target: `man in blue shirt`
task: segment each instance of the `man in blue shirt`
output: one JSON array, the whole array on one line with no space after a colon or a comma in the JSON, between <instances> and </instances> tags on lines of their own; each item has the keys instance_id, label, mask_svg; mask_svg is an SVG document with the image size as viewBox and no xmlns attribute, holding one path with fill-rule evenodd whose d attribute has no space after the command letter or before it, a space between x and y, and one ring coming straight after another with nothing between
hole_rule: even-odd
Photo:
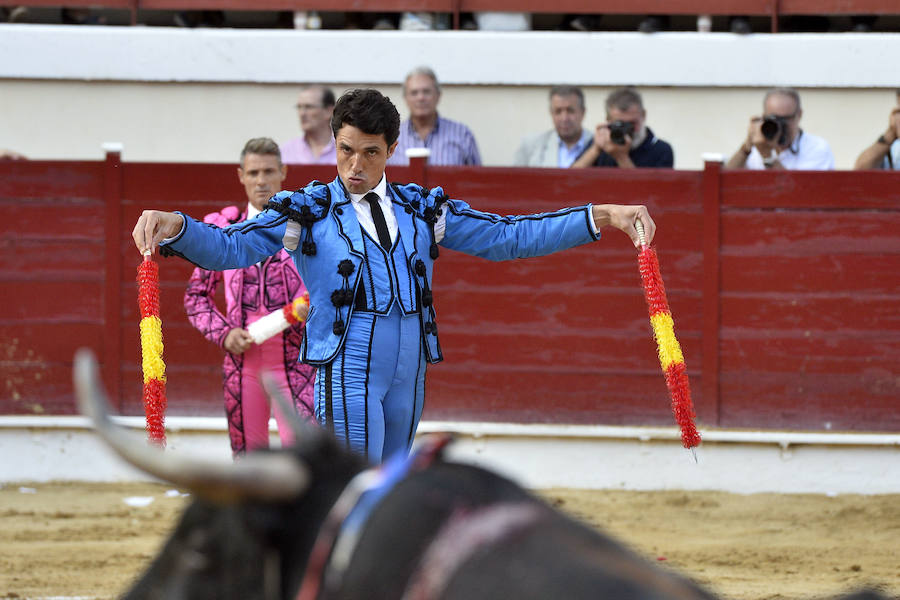
<instances>
[{"instance_id":1,"label":"man in blue shirt","mask_svg":"<svg viewBox=\"0 0 900 600\"><path fill-rule=\"evenodd\" d=\"M428 163L432 165L464 165L481 166L481 159L474 135L466 125L440 116L436 110L441 94L441 89L434 72L429 67L418 67L408 74L403 85L404 99L409 109L409 118L401 123L397 149L387 164L402 165L408 164L407 148L427 148L430 152Z\"/></svg>"},{"instance_id":2,"label":"man in blue shirt","mask_svg":"<svg viewBox=\"0 0 900 600\"><path fill-rule=\"evenodd\" d=\"M410 449L423 407L426 364L442 361L432 284L433 269L441 246L494 261L543 255L599 240L601 227L612 226L626 233L637 248L641 244L634 223L643 223L649 245L656 227L644 206L587 205L534 215L503 217L473 209L463 201L449 199L441 189L388 183L383 172L387 161L396 150L400 119L395 106L375 89L347 91L336 103L332 124L337 148L337 178L328 185L314 181L301 190L278 192L257 217L219 230L178 213L144 210L133 231L134 242L141 253L151 252L161 243L161 253L179 255L204 268L216 270L246 266L287 248L310 292L310 308L301 350L301 361L317 366L315 389L316 419L349 447L377 462Z\"/></svg>"},{"instance_id":3,"label":"man in blue shirt","mask_svg":"<svg viewBox=\"0 0 900 600\"><path fill-rule=\"evenodd\" d=\"M602 167L634 168L639 167L672 168L674 163L673 148L666 142L656 137L650 128L646 126L646 114L640 94L632 87L615 90L606 99L607 121L597 126L592 143L572 165L573 168Z\"/></svg>"}]
</instances>

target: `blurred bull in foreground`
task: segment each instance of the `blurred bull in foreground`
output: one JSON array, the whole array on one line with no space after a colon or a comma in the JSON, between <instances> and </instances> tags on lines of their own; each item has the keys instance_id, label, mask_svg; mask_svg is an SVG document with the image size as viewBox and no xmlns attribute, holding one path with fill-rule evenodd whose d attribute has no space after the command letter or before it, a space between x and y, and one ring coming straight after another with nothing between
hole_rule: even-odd
<instances>
[{"instance_id":1,"label":"blurred bull in foreground","mask_svg":"<svg viewBox=\"0 0 900 600\"><path fill-rule=\"evenodd\" d=\"M298 422L295 448L250 453L236 463L191 460L150 447L141 437L112 423L98 379L96 361L88 351L79 351L75 361L75 386L82 412L93 418L97 431L121 457L156 477L190 489L196 497L151 567L123 597L127 600L307 600L326 599L405 600L556 599L678 600L714 598L693 583L659 569L620 544L558 512L517 485L485 469L443 461L434 437L408 459L392 461L374 470L321 429Z\"/></svg>"}]
</instances>

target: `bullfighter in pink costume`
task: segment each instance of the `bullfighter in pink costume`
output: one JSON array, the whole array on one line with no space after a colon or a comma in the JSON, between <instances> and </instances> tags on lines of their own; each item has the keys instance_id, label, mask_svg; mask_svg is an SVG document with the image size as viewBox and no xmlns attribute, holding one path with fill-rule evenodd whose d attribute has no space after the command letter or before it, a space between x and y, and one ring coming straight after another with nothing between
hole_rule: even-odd
<instances>
[{"instance_id":1,"label":"bullfighter in pink costume","mask_svg":"<svg viewBox=\"0 0 900 600\"><path fill-rule=\"evenodd\" d=\"M254 449L269 447L268 421L273 408L260 380L261 373L266 370L274 376L283 395L292 399L297 412L305 418L313 418L313 387L316 368L298 362L304 324L296 324L260 344L255 343L246 329L251 323L272 312L281 310L284 306L305 293L306 289L290 256L283 250L253 266L219 272L195 268L183 299L189 320L207 339L226 350L223 367L224 399L232 450L235 456ZM204 222L223 227L255 216L272 195L279 190L286 175L277 144L268 138L256 138L247 142L242 153L238 176L246 191L249 202L245 210L232 206L206 216ZM282 422L282 416L276 407L274 412L282 445L292 444L290 428ZM223 279L225 284L226 310L221 313L214 300L217 287Z\"/></svg>"}]
</instances>

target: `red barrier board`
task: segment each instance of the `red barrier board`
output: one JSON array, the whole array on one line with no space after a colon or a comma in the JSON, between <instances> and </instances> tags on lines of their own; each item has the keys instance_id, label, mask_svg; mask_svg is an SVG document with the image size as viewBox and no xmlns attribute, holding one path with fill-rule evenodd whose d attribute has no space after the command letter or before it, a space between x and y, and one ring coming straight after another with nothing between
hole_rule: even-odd
<instances>
[{"instance_id":1,"label":"red barrier board","mask_svg":"<svg viewBox=\"0 0 900 600\"><path fill-rule=\"evenodd\" d=\"M636 171L429 167L418 163L388 170L390 179L443 186L447 193L478 208L504 214L540 212L578 203L646 203L658 224L657 246L676 329L689 371L699 426L833 430L900 431L900 236L900 173L723 172L715 162L702 171L640 170ZM436 263L435 302L446 361L428 370L425 418L537 423L672 425L671 410L647 316L633 247L621 233L609 230L598 243L543 258L492 263L444 250ZM197 217L242 200L233 165L123 163L114 154L100 162L0 161L0 200L6 217L0 226L0 338L2 344L0 406L1 414L74 414L70 364L76 347L87 346L98 352L112 399L125 414L142 415L139 325L135 268L141 259L129 234L143 208L178 209ZM221 352L188 325L181 299L192 266L178 258L160 259L160 283L169 415L221 415ZM333 167L291 167L288 188L333 178Z\"/></svg>"}]
</instances>

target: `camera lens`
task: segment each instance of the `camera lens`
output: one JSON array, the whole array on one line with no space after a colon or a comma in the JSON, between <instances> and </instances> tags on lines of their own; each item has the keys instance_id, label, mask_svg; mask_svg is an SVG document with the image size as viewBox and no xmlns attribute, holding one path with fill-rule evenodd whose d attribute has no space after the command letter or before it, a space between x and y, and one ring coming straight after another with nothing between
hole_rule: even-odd
<instances>
[{"instance_id":1,"label":"camera lens","mask_svg":"<svg viewBox=\"0 0 900 600\"><path fill-rule=\"evenodd\" d=\"M776 138L780 132L781 126L777 119L766 117L761 124L761 132L764 138L770 141Z\"/></svg>"},{"instance_id":2,"label":"camera lens","mask_svg":"<svg viewBox=\"0 0 900 600\"><path fill-rule=\"evenodd\" d=\"M626 136L632 136L634 133L634 124L630 122L620 121L615 121L609 125L610 133L610 140L617 145L626 145Z\"/></svg>"}]
</instances>

